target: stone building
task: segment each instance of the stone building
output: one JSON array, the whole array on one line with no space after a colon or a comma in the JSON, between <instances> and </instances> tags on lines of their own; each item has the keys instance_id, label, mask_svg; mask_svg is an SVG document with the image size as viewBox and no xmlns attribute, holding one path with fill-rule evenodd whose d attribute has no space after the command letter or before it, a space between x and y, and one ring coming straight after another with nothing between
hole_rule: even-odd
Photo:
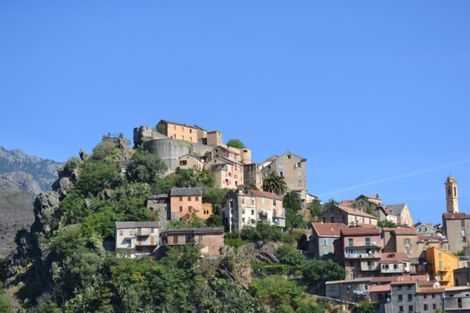
<instances>
[{"instance_id":1,"label":"stone building","mask_svg":"<svg viewBox=\"0 0 470 313\"><path fill-rule=\"evenodd\" d=\"M168 194L161 194L157 195L153 195L148 197L146 202L146 206L148 210L149 210L158 216L159 218L160 223L162 227L166 226L166 221L171 219L171 215L169 207L169 199Z\"/></svg>"},{"instance_id":2,"label":"stone building","mask_svg":"<svg viewBox=\"0 0 470 313\"><path fill-rule=\"evenodd\" d=\"M470 313L470 286L459 286L457 287L445 288L443 300L443 307L445 312Z\"/></svg>"},{"instance_id":3,"label":"stone building","mask_svg":"<svg viewBox=\"0 0 470 313\"><path fill-rule=\"evenodd\" d=\"M433 283L430 284L426 282L418 282L406 280L407 281L397 281L391 283L390 300L385 306L385 313L421 312L436 312L442 308L442 296L444 289Z\"/></svg>"},{"instance_id":4,"label":"stone building","mask_svg":"<svg viewBox=\"0 0 470 313\"><path fill-rule=\"evenodd\" d=\"M200 246L201 254L206 257L213 257L222 255L222 250L224 246L224 231L223 227L206 227L204 228L192 228L170 229L162 233L162 244L167 247L185 245L196 245Z\"/></svg>"},{"instance_id":5,"label":"stone building","mask_svg":"<svg viewBox=\"0 0 470 313\"><path fill-rule=\"evenodd\" d=\"M361 210L366 211L370 211L370 212L374 211L378 207L382 207L383 203L381 199L378 194L374 196L368 195L361 195L357 197L354 201L354 207Z\"/></svg>"},{"instance_id":6,"label":"stone building","mask_svg":"<svg viewBox=\"0 0 470 313\"><path fill-rule=\"evenodd\" d=\"M418 258L422 251L418 250L418 246L417 243L418 239L416 229L411 227L399 227L395 228L383 228L383 237L384 245L383 252L394 253L403 252L410 258Z\"/></svg>"},{"instance_id":7,"label":"stone building","mask_svg":"<svg viewBox=\"0 0 470 313\"><path fill-rule=\"evenodd\" d=\"M377 217L373 215L367 213L361 210L353 208L340 205L334 205L329 208L323 211L320 215L320 220L325 223L342 223L347 225L368 224L373 225L377 225Z\"/></svg>"},{"instance_id":8,"label":"stone building","mask_svg":"<svg viewBox=\"0 0 470 313\"><path fill-rule=\"evenodd\" d=\"M335 243L335 254L338 261L345 267L347 279L351 279L363 277L369 277L378 276L380 273L380 266L382 243L380 230L375 227L348 227L341 230L340 238Z\"/></svg>"},{"instance_id":9,"label":"stone building","mask_svg":"<svg viewBox=\"0 0 470 313\"><path fill-rule=\"evenodd\" d=\"M285 227L285 210L283 206L283 202L282 197L272 193L255 190L232 190L227 195L222 206L222 210L225 224L228 228L228 232L239 232L246 226L256 226L257 222L261 222L280 227Z\"/></svg>"},{"instance_id":10,"label":"stone building","mask_svg":"<svg viewBox=\"0 0 470 313\"><path fill-rule=\"evenodd\" d=\"M311 257L316 259L327 258L334 258L334 241L341 237L341 230L348 227L347 225L340 223L312 223L312 233L309 237L309 244L308 251Z\"/></svg>"},{"instance_id":11,"label":"stone building","mask_svg":"<svg viewBox=\"0 0 470 313\"><path fill-rule=\"evenodd\" d=\"M459 213L458 189L458 184L454 176L448 176L445 183L446 198L447 212L450 213Z\"/></svg>"},{"instance_id":12,"label":"stone building","mask_svg":"<svg viewBox=\"0 0 470 313\"><path fill-rule=\"evenodd\" d=\"M215 185L217 188L230 189L236 189L244 185L244 166L241 162L221 156L217 157L205 163L205 169L210 172L214 176L215 180Z\"/></svg>"},{"instance_id":13,"label":"stone building","mask_svg":"<svg viewBox=\"0 0 470 313\"><path fill-rule=\"evenodd\" d=\"M252 164L244 164L244 184L245 186L256 187L257 189L262 190L263 180L263 179L259 165L255 163L250 163Z\"/></svg>"},{"instance_id":14,"label":"stone building","mask_svg":"<svg viewBox=\"0 0 470 313\"><path fill-rule=\"evenodd\" d=\"M192 153L188 153L178 158L179 162L179 168L182 169L191 169L202 170L204 167L204 162L202 158L197 155Z\"/></svg>"},{"instance_id":15,"label":"stone building","mask_svg":"<svg viewBox=\"0 0 470 313\"><path fill-rule=\"evenodd\" d=\"M384 206L392 210L393 212L397 217L397 223L398 225L407 226L412 226L413 224L413 220L410 209L406 203L403 203L399 204L392 204L386 205Z\"/></svg>"},{"instance_id":16,"label":"stone building","mask_svg":"<svg viewBox=\"0 0 470 313\"><path fill-rule=\"evenodd\" d=\"M307 159L306 159L288 151L279 156L275 155L266 160L260 164L260 171L263 177L263 178L273 171L285 179L287 186L290 191L298 192L302 200L306 201L307 195L307 184L306 165Z\"/></svg>"},{"instance_id":17,"label":"stone building","mask_svg":"<svg viewBox=\"0 0 470 313\"><path fill-rule=\"evenodd\" d=\"M116 232L115 237L115 243L116 251L125 255L131 258L144 255L148 255L154 252L159 245L159 222L147 222L125 221L120 222L115 222L115 228Z\"/></svg>"},{"instance_id":18,"label":"stone building","mask_svg":"<svg viewBox=\"0 0 470 313\"><path fill-rule=\"evenodd\" d=\"M382 275L400 275L412 272L411 269L410 259L405 253L399 252L394 252L390 253L382 253L380 264L380 271Z\"/></svg>"}]
</instances>

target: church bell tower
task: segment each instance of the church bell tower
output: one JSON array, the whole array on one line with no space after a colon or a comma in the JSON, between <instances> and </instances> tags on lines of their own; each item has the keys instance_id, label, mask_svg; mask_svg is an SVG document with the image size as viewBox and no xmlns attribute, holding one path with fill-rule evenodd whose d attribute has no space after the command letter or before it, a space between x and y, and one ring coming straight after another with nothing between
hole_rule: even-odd
<instances>
[{"instance_id":1,"label":"church bell tower","mask_svg":"<svg viewBox=\"0 0 470 313\"><path fill-rule=\"evenodd\" d=\"M457 182L453 176L448 176L446 182L445 181L446 196L447 212L450 213L458 213L459 211L458 194L458 186Z\"/></svg>"}]
</instances>

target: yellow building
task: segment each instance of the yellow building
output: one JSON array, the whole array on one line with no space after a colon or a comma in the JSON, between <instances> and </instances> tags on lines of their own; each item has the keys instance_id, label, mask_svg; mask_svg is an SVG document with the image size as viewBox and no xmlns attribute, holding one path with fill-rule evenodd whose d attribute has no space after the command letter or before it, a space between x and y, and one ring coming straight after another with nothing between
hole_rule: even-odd
<instances>
[{"instance_id":1,"label":"yellow building","mask_svg":"<svg viewBox=\"0 0 470 313\"><path fill-rule=\"evenodd\" d=\"M426 255L428 263L428 269L429 273L433 279L438 280L442 286L449 287L454 287L454 270L459 269L459 258L451 253L445 250L435 247L429 247L426 251Z\"/></svg>"}]
</instances>

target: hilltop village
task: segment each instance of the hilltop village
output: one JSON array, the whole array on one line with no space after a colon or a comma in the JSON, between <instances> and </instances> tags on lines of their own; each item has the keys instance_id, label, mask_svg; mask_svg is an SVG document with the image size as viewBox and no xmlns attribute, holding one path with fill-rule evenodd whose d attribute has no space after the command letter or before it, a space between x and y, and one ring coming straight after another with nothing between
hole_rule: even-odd
<instances>
[{"instance_id":1,"label":"hilltop village","mask_svg":"<svg viewBox=\"0 0 470 313\"><path fill-rule=\"evenodd\" d=\"M385 204L379 195L360 195L356 198L330 203L310 224L310 229L307 233L308 242L300 252L309 258L334 260L346 269L346 279L326 282L325 297L355 303L363 301L377 303L382 312L436 312L440 310L456 312L470 312L470 249L469 236L470 230L470 214L459 213L458 184L454 177L449 176L445 183L447 210L442 216L442 226L423 223L414 224L411 211L406 203L394 204ZM214 209L211 204L203 202L203 192L201 187L174 188L167 194L154 195L147 200L148 210L158 210L164 218L159 222L140 222L125 221L116 223L116 248L130 257L153 253L162 245L174 245L199 244L203 255L208 257L222 255L224 245L224 233L239 233L245 227L252 227L259 223L264 223L284 229L286 225L286 214L283 204L283 197L287 191L295 192L302 202L303 211L317 198L307 192L306 158L289 151L268 158L258 164L252 161L250 149L244 146L231 146L223 143L221 131L208 131L198 126L161 120L155 128L141 127L134 129L134 144L157 155L167 166L167 175L179 169L205 169L215 177L215 187L229 190L220 208L223 219L223 227L175 229L168 229L166 221L197 217L206 221L212 214ZM267 189L263 182L270 175L276 175L284 180L287 188L280 194Z\"/></svg>"},{"instance_id":2,"label":"hilltop village","mask_svg":"<svg viewBox=\"0 0 470 313\"><path fill-rule=\"evenodd\" d=\"M55 307L70 312L119 312L126 306L125 312L289 312L470 312L470 215L459 211L458 181L450 175L445 181L445 195L447 206L442 215L442 224L414 223L411 209L406 203L388 204L378 195L359 195L353 199L340 199L322 202L307 190L307 159L291 151L273 155L260 162L252 161L252 150L236 138L224 143L221 131L209 131L199 126L162 120L155 127L141 126L133 130L133 148L124 136L105 135L90 155L81 150L79 158L71 158L60 171L52 191L40 194L35 201L35 221L29 232L18 232L17 248L1 273L6 288L26 307L39 304L46 308L42 312L56 312Z\"/></svg>"}]
</instances>

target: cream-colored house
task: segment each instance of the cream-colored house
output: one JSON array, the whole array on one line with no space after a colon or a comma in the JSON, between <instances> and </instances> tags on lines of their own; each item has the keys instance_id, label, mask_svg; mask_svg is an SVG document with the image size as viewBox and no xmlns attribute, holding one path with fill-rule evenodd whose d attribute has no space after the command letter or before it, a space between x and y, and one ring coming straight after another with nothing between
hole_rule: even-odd
<instances>
[{"instance_id":1,"label":"cream-colored house","mask_svg":"<svg viewBox=\"0 0 470 313\"><path fill-rule=\"evenodd\" d=\"M239 232L246 226L256 226L257 222L261 222L280 227L285 227L285 210L283 206L283 202L281 197L272 193L255 190L231 190L225 198L222 209L223 215L230 232Z\"/></svg>"},{"instance_id":2,"label":"cream-colored house","mask_svg":"<svg viewBox=\"0 0 470 313\"><path fill-rule=\"evenodd\" d=\"M401 203L403 204L397 204L387 205L384 207L391 209L393 212L397 217L397 224L402 225L409 226L413 226L413 221L410 210L407 204L405 203Z\"/></svg>"},{"instance_id":3,"label":"cream-colored house","mask_svg":"<svg viewBox=\"0 0 470 313\"><path fill-rule=\"evenodd\" d=\"M119 222L115 222L116 233L115 236L115 245L116 251L122 253L131 258L134 258L139 256L148 255L155 251L159 244L159 226L158 222L150 222L124 221Z\"/></svg>"}]
</instances>

